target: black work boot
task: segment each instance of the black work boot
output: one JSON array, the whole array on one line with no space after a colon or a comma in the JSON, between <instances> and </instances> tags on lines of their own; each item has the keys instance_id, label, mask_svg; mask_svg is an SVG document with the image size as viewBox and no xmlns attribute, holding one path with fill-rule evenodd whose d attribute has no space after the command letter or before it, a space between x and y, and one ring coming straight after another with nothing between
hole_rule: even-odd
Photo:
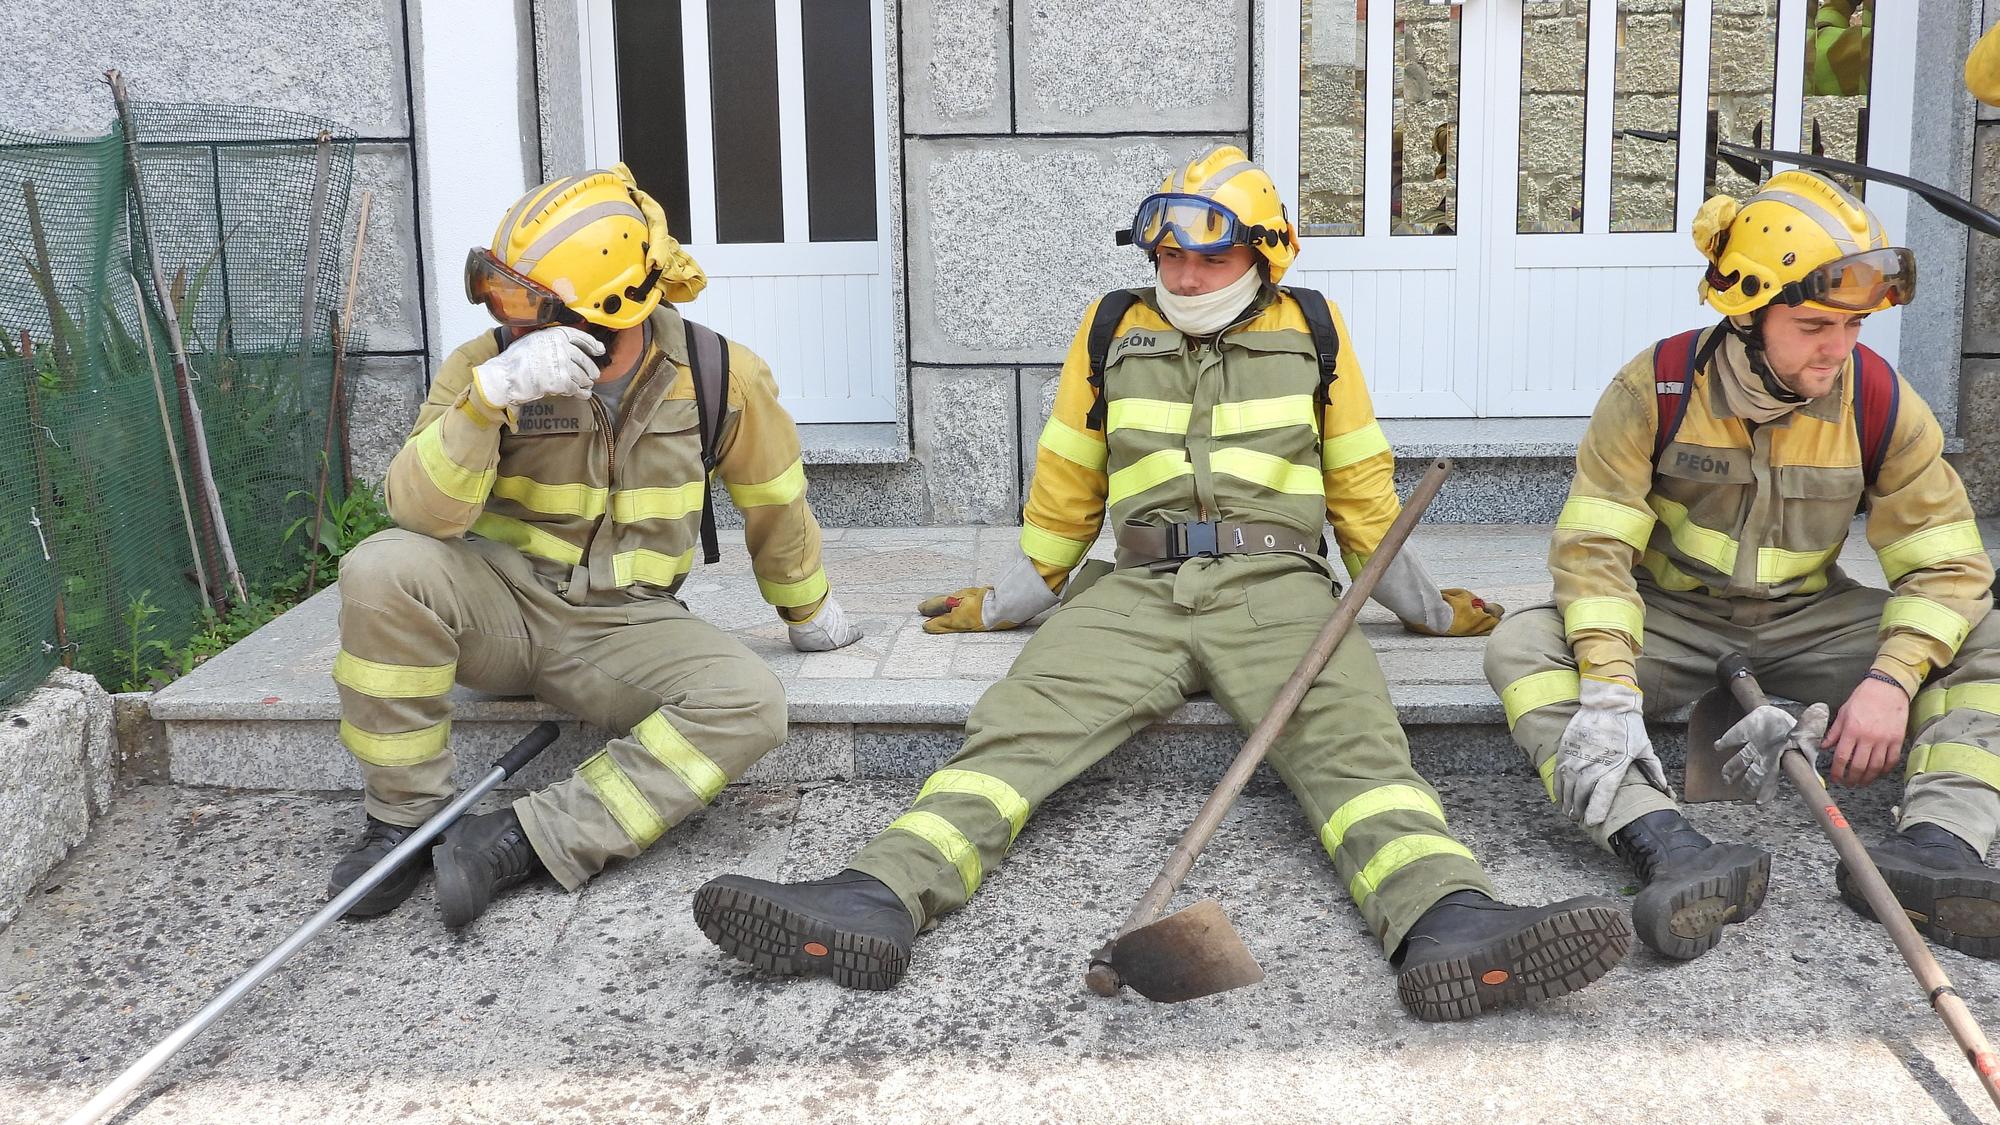
<instances>
[{"instance_id":1,"label":"black work boot","mask_svg":"<svg viewBox=\"0 0 2000 1125\"><path fill-rule=\"evenodd\" d=\"M1751 845L1714 843L1694 828L1677 809L1662 809L1647 814L1619 829L1610 840L1612 851L1629 865L1644 885L1632 904L1633 929L1644 945L1669 958L1691 961L1719 942L1723 926L1744 921L1761 909L1768 887L1771 855Z\"/></svg>"},{"instance_id":2,"label":"black work boot","mask_svg":"<svg viewBox=\"0 0 2000 1125\"><path fill-rule=\"evenodd\" d=\"M1917 930L1929 939L1977 958L2000 959L2000 872L1986 865L1973 847L1944 827L1920 821L1899 832L1880 845L1868 848L1868 853ZM1875 917L1844 861L1836 866L1836 884L1845 902L1865 917Z\"/></svg>"},{"instance_id":3,"label":"black work boot","mask_svg":"<svg viewBox=\"0 0 2000 1125\"><path fill-rule=\"evenodd\" d=\"M439 906L446 927L459 929L483 914L498 894L545 870L512 807L487 813L466 815L450 827L433 851Z\"/></svg>"},{"instance_id":4,"label":"black work boot","mask_svg":"<svg viewBox=\"0 0 2000 1125\"><path fill-rule=\"evenodd\" d=\"M327 894L328 901L337 896L409 837L416 828L393 825L368 815L362 839L336 865L330 876ZM402 865L350 907L343 917L352 918L373 917L387 912L399 905L418 887L430 862L430 856L420 851L406 860Z\"/></svg>"},{"instance_id":5,"label":"black work boot","mask_svg":"<svg viewBox=\"0 0 2000 1125\"><path fill-rule=\"evenodd\" d=\"M1531 1004L1582 988L1611 970L1630 950L1632 933L1620 903L1598 896L1578 897L1542 907L1519 907L1497 902L1476 891L1464 890L1445 895L1416 921L1391 963L1398 971L1398 996L1405 1007L1420 1019L1433 1022L1466 1019L1488 1010Z\"/></svg>"},{"instance_id":6,"label":"black work boot","mask_svg":"<svg viewBox=\"0 0 2000 1125\"><path fill-rule=\"evenodd\" d=\"M779 883L735 875L718 876L701 887L694 900L694 917L702 932L729 955L766 971L788 975L824 975L846 989L887 990L904 976L917 925L895 892L876 878L850 868L828 878L799 883Z\"/></svg>"}]
</instances>

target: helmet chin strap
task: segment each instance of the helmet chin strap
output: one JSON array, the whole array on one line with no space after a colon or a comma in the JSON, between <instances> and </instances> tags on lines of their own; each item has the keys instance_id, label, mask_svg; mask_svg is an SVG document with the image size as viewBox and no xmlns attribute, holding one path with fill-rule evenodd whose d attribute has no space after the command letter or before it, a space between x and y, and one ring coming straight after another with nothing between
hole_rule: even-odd
<instances>
[{"instance_id":1,"label":"helmet chin strap","mask_svg":"<svg viewBox=\"0 0 2000 1125\"><path fill-rule=\"evenodd\" d=\"M1764 309L1748 316L1730 317L1726 322L1730 329L1744 344L1752 369L1758 376L1766 392L1779 401L1788 404L1802 404L1810 400L1786 386L1778 379L1769 363L1764 347L1761 326Z\"/></svg>"}]
</instances>

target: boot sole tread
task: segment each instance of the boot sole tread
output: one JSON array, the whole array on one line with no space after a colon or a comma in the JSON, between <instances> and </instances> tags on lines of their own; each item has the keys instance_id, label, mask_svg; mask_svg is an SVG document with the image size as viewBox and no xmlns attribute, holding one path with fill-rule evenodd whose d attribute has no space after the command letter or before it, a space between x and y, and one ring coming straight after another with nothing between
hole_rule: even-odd
<instances>
[{"instance_id":1,"label":"boot sole tread","mask_svg":"<svg viewBox=\"0 0 2000 1125\"><path fill-rule=\"evenodd\" d=\"M1405 1007L1420 1019L1432 1022L1463 1020L1487 1011L1533 1004L1581 989L1605 975L1629 953L1633 934L1623 911L1613 904L1583 906L1547 916L1518 931L1493 940L1459 957L1429 963L1398 973L1398 996ZM1505 978L1490 984L1487 979L1498 972Z\"/></svg>"},{"instance_id":2,"label":"boot sole tread","mask_svg":"<svg viewBox=\"0 0 2000 1125\"><path fill-rule=\"evenodd\" d=\"M1657 883L1642 890L1632 905L1633 927L1640 941L1661 955L1676 960L1693 960L1721 941L1723 926L1746 921L1761 909L1768 889L1771 858L1767 852L1745 845L1716 844L1708 850L1714 854L1701 878L1690 884L1678 884L1672 894L1654 895Z\"/></svg>"},{"instance_id":3,"label":"boot sole tread","mask_svg":"<svg viewBox=\"0 0 2000 1125\"><path fill-rule=\"evenodd\" d=\"M907 970L907 954L891 942L865 934L840 929L806 913L785 908L752 891L741 888L714 885L702 887L695 897L694 914L698 927L718 947L735 958L767 972L795 976L825 976L843 988L883 992L897 983ZM812 956L804 948L813 942L827 949L825 956Z\"/></svg>"},{"instance_id":4,"label":"boot sole tread","mask_svg":"<svg viewBox=\"0 0 2000 1125\"><path fill-rule=\"evenodd\" d=\"M2000 959L2000 875L1938 875L1924 869L1900 864L1892 859L1885 865L1878 857L1877 866L1891 890L1920 934L1942 945L1981 959ZM1876 918L1843 862L1836 870L1836 885L1844 900L1865 918Z\"/></svg>"}]
</instances>

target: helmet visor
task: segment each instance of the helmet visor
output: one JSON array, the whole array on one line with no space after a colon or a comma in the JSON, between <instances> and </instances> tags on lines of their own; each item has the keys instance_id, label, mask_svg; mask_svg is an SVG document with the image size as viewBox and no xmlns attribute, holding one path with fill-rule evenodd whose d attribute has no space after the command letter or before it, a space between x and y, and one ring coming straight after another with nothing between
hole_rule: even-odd
<instances>
[{"instance_id":1,"label":"helmet visor","mask_svg":"<svg viewBox=\"0 0 2000 1125\"><path fill-rule=\"evenodd\" d=\"M1134 244L1149 252L1154 251L1170 234L1181 249L1196 253L1209 253L1228 249L1232 245L1248 241L1244 227L1233 211L1203 196L1177 193L1159 193L1146 198L1139 207L1133 222L1132 237Z\"/></svg>"},{"instance_id":2,"label":"helmet visor","mask_svg":"<svg viewBox=\"0 0 2000 1125\"><path fill-rule=\"evenodd\" d=\"M553 291L505 266L489 249L475 247L469 252L465 269L465 285L468 302L484 305L498 323L509 326L530 327L558 324L581 324L584 320L574 312Z\"/></svg>"},{"instance_id":3,"label":"helmet visor","mask_svg":"<svg viewBox=\"0 0 2000 1125\"><path fill-rule=\"evenodd\" d=\"M1821 266L1802 278L1798 284L1802 300L1841 311L1870 312L1911 303L1916 293L1917 276L1915 255L1907 248L1892 247L1867 251L1847 256Z\"/></svg>"}]
</instances>

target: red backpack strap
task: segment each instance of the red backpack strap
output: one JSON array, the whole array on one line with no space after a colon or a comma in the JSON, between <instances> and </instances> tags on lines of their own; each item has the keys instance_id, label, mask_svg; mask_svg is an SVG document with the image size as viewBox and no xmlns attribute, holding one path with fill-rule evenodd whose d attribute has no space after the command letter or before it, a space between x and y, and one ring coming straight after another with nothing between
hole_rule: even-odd
<instances>
[{"instance_id":1,"label":"red backpack strap","mask_svg":"<svg viewBox=\"0 0 2000 1125\"><path fill-rule=\"evenodd\" d=\"M1886 458L1897 419L1900 396L1900 381L1893 368L1883 356L1866 346L1857 344L1853 354L1854 380L1854 406L1866 486L1873 487Z\"/></svg>"},{"instance_id":2,"label":"red backpack strap","mask_svg":"<svg viewBox=\"0 0 2000 1125\"><path fill-rule=\"evenodd\" d=\"M1698 342L1703 330L1695 329L1661 340L1655 346L1653 359L1658 416L1655 447L1655 464L1677 433L1686 413L1688 398L1699 362L1705 355L1698 354Z\"/></svg>"}]
</instances>

